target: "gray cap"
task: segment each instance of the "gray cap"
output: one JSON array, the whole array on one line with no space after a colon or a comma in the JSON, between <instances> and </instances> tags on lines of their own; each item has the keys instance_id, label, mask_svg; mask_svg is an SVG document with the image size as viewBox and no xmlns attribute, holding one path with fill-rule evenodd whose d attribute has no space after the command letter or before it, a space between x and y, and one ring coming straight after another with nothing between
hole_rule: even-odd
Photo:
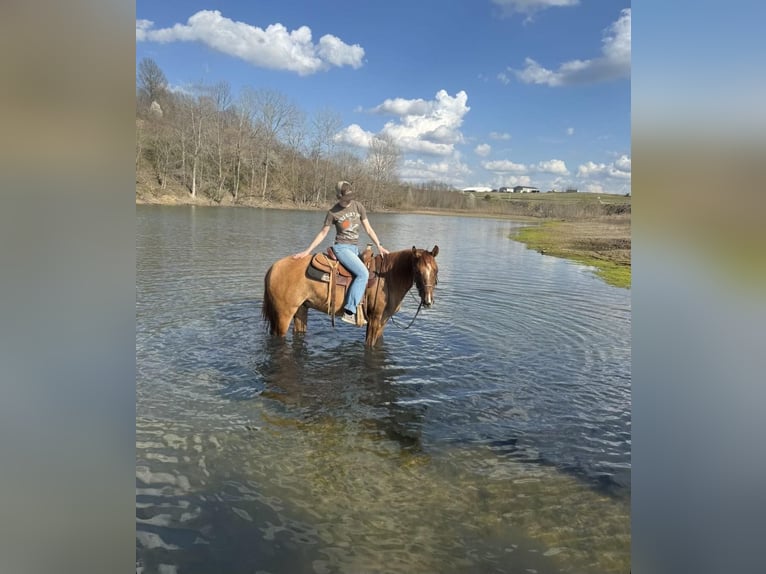
<instances>
[{"instance_id":1,"label":"gray cap","mask_svg":"<svg viewBox=\"0 0 766 574\"><path fill-rule=\"evenodd\" d=\"M351 190L352 183L345 181L339 181L336 185L336 193L345 195L349 193Z\"/></svg>"}]
</instances>

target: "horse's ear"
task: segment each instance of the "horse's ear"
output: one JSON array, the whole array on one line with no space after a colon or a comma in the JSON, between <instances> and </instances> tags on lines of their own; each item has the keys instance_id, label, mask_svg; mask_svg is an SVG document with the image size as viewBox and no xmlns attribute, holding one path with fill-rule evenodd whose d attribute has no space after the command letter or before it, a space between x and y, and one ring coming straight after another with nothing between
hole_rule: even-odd
<instances>
[{"instance_id":1,"label":"horse's ear","mask_svg":"<svg viewBox=\"0 0 766 574\"><path fill-rule=\"evenodd\" d=\"M416 246L413 245L412 250L413 255L417 256L417 251Z\"/></svg>"},{"instance_id":2,"label":"horse's ear","mask_svg":"<svg viewBox=\"0 0 766 574\"><path fill-rule=\"evenodd\" d=\"M435 257L438 255L439 249L438 245L435 245L432 251L431 252L432 256Z\"/></svg>"}]
</instances>

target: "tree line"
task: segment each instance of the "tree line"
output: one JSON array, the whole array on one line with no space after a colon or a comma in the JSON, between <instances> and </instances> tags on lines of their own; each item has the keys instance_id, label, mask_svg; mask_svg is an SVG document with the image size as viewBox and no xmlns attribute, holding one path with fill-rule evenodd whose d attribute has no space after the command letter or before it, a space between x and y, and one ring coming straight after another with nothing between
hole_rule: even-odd
<instances>
[{"instance_id":1,"label":"tree line","mask_svg":"<svg viewBox=\"0 0 766 574\"><path fill-rule=\"evenodd\" d=\"M273 203L307 206L325 206L334 199L334 183L340 179L352 181L369 209L413 207L464 208L473 200L449 191L451 186L435 181L415 185L402 182L397 175L402 153L395 141L384 134L375 135L365 155L360 155L339 144L335 137L342 127L341 115L330 109L321 110L309 117L282 93L268 88L244 87L235 98L228 83L202 84L187 91L170 90L164 71L151 59L145 58L138 64L136 79L136 173L150 180L150 187L161 192L182 189L191 197L204 197L218 203L226 199L234 203L262 204Z\"/></svg>"}]
</instances>

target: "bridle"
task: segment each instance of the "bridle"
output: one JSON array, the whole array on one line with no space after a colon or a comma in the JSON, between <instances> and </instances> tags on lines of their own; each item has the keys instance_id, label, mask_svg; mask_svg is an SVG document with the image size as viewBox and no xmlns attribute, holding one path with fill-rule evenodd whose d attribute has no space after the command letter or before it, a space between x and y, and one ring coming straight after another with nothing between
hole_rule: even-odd
<instances>
[{"instance_id":1,"label":"bridle","mask_svg":"<svg viewBox=\"0 0 766 574\"><path fill-rule=\"evenodd\" d=\"M413 325L423 306L425 297L424 290L427 288L435 288L438 282L438 278L434 275L434 283L428 283L424 282L422 273L417 270L417 262L413 267L414 281L420 296L420 301L418 302L418 306L414 316L406 327L401 327L395 320L393 315L388 319L392 324L405 330L409 329Z\"/></svg>"},{"instance_id":2,"label":"bridle","mask_svg":"<svg viewBox=\"0 0 766 574\"><path fill-rule=\"evenodd\" d=\"M417 262L414 266L414 282L418 289L422 304L425 297L425 290L429 288L434 289L438 283L438 278L435 272L433 279L433 283L426 283L423 279L423 275L417 268Z\"/></svg>"}]
</instances>

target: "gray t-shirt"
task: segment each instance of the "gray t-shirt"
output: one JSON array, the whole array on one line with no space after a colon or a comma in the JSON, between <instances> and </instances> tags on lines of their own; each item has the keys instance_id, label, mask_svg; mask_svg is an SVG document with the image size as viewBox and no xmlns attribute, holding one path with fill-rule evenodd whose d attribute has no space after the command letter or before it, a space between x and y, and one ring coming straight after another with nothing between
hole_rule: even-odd
<instances>
[{"instance_id":1,"label":"gray t-shirt","mask_svg":"<svg viewBox=\"0 0 766 574\"><path fill-rule=\"evenodd\" d=\"M330 209L327 213L324 224L326 226L335 225L336 231L335 243L350 244L358 244L361 221L367 219L366 211L363 205L352 199L348 206L344 207L337 204Z\"/></svg>"}]
</instances>

